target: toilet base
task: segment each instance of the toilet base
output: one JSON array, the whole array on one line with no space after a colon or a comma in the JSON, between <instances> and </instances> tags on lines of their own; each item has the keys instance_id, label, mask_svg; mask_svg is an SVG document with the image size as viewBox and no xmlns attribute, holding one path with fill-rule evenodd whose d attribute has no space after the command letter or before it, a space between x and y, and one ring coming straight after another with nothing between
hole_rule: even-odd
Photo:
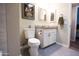
<instances>
[{"instance_id":1,"label":"toilet base","mask_svg":"<svg viewBox=\"0 0 79 59\"><path fill-rule=\"evenodd\" d=\"M38 50L39 47L37 46L35 47L30 47L29 51L31 56L38 56L39 55Z\"/></svg>"},{"instance_id":2,"label":"toilet base","mask_svg":"<svg viewBox=\"0 0 79 59\"><path fill-rule=\"evenodd\" d=\"M21 55L24 56L30 56L29 49L31 48L27 45L23 46L22 45L20 52L21 50Z\"/></svg>"}]
</instances>

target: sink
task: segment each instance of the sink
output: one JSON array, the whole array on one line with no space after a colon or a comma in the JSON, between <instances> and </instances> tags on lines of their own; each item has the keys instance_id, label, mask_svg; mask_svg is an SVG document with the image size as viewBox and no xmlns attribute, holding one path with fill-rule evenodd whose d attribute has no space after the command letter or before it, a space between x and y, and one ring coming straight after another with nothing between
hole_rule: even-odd
<instances>
[{"instance_id":1,"label":"sink","mask_svg":"<svg viewBox=\"0 0 79 59\"><path fill-rule=\"evenodd\" d=\"M36 25L37 28L49 29L50 27L50 29L54 29L58 27L58 25L56 24L52 24L48 25Z\"/></svg>"}]
</instances>

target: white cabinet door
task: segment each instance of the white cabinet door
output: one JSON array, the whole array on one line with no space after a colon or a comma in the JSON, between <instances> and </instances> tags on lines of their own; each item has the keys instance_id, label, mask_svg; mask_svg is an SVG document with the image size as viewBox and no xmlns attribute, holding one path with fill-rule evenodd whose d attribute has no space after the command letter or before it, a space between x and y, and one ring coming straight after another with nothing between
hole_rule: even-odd
<instances>
[{"instance_id":1,"label":"white cabinet door","mask_svg":"<svg viewBox=\"0 0 79 59\"><path fill-rule=\"evenodd\" d=\"M44 47L48 46L56 42L56 29L45 29L44 32Z\"/></svg>"},{"instance_id":2,"label":"white cabinet door","mask_svg":"<svg viewBox=\"0 0 79 59\"><path fill-rule=\"evenodd\" d=\"M48 35L49 33L49 31L44 31L43 36L44 36L43 39L43 47L45 47L49 45L49 39L50 39Z\"/></svg>"},{"instance_id":3,"label":"white cabinet door","mask_svg":"<svg viewBox=\"0 0 79 59\"><path fill-rule=\"evenodd\" d=\"M56 42L56 32L50 32L50 40L49 40L51 44Z\"/></svg>"}]
</instances>

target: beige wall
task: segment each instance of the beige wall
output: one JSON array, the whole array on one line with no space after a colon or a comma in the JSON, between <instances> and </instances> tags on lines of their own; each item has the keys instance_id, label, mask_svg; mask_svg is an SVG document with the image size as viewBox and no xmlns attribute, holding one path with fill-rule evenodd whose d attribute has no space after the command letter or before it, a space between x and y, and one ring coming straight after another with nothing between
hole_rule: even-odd
<instances>
[{"instance_id":1,"label":"beige wall","mask_svg":"<svg viewBox=\"0 0 79 59\"><path fill-rule=\"evenodd\" d=\"M59 15L62 13L64 17L64 27L61 29L58 25L58 32L57 36L58 34L57 41L58 43L66 47L69 47L70 41L70 36L71 24L71 4L67 3L62 3L64 4L58 4L59 7L58 8L56 12L57 13L56 16L58 17L56 17L58 20Z\"/></svg>"},{"instance_id":2,"label":"beige wall","mask_svg":"<svg viewBox=\"0 0 79 59\"><path fill-rule=\"evenodd\" d=\"M20 29L20 37L23 41L24 37L24 32L23 31L24 27L28 27L28 25L34 25L34 20L23 19L22 17L22 13L21 10L22 12L21 8L21 4L19 4L19 14L20 18L19 16L20 20L19 23L20 27L19 31Z\"/></svg>"},{"instance_id":3,"label":"beige wall","mask_svg":"<svg viewBox=\"0 0 79 59\"><path fill-rule=\"evenodd\" d=\"M72 8L72 17L71 21L72 19L71 26L71 40L74 41L75 41L76 35L76 6L75 6L73 7Z\"/></svg>"},{"instance_id":4,"label":"beige wall","mask_svg":"<svg viewBox=\"0 0 79 59\"><path fill-rule=\"evenodd\" d=\"M19 4L6 4L6 10L7 24L7 38L8 42L7 40L8 44L8 55L15 56L20 55L20 42L19 29Z\"/></svg>"}]
</instances>

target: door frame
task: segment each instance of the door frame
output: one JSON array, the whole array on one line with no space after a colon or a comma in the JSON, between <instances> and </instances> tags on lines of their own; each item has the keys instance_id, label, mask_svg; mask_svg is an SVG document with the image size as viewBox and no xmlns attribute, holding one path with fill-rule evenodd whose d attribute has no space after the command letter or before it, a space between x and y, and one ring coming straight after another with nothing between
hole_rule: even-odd
<instances>
[{"instance_id":1,"label":"door frame","mask_svg":"<svg viewBox=\"0 0 79 59\"><path fill-rule=\"evenodd\" d=\"M77 13L79 6L76 6L75 17L75 35L74 33L75 36L74 41L76 41L76 40L75 37L76 39L76 34L77 22Z\"/></svg>"}]
</instances>

